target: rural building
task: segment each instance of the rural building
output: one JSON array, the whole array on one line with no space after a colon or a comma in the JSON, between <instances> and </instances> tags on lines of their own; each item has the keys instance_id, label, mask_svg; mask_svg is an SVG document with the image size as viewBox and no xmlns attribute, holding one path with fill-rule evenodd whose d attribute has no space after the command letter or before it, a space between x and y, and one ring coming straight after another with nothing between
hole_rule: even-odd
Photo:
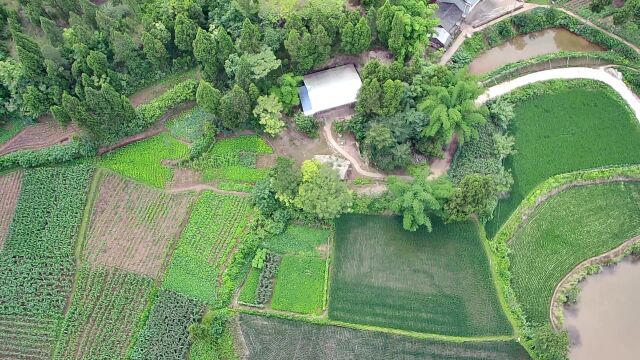
<instances>
[{"instance_id":1,"label":"rural building","mask_svg":"<svg viewBox=\"0 0 640 360\"><path fill-rule=\"evenodd\" d=\"M341 180L344 180L348 178L351 162L347 160L337 156L333 155L315 155L313 159L323 164L325 164L329 166L333 169L337 171Z\"/></svg>"},{"instance_id":2,"label":"rural building","mask_svg":"<svg viewBox=\"0 0 640 360\"><path fill-rule=\"evenodd\" d=\"M465 17L469 15L473 9L480 1L481 0L440 0L438 1L439 5L446 4L450 4L454 5L462 12L462 16Z\"/></svg>"},{"instance_id":3,"label":"rural building","mask_svg":"<svg viewBox=\"0 0 640 360\"><path fill-rule=\"evenodd\" d=\"M299 88L299 92L303 113L308 116L321 112L352 104L356 102L358 92L362 84L360 77L354 65L349 64L306 75L303 77L304 85Z\"/></svg>"}]
</instances>

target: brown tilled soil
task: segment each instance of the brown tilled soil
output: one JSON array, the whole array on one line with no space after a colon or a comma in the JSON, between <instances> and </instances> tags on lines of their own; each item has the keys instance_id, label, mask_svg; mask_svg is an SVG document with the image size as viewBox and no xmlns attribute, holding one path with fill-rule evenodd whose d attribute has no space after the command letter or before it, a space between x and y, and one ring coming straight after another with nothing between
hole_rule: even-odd
<instances>
[{"instance_id":1,"label":"brown tilled soil","mask_svg":"<svg viewBox=\"0 0 640 360\"><path fill-rule=\"evenodd\" d=\"M113 174L107 174L103 180L93 209L86 243L83 253L84 258L92 264L124 269L156 278L163 270L173 244L178 238L190 204L193 198L193 194L170 195L158 190L141 185Z\"/></svg>"},{"instance_id":2,"label":"brown tilled soil","mask_svg":"<svg viewBox=\"0 0 640 360\"><path fill-rule=\"evenodd\" d=\"M22 171L16 171L0 177L0 248L1 250L10 225L18 199L21 187Z\"/></svg>"},{"instance_id":3,"label":"brown tilled soil","mask_svg":"<svg viewBox=\"0 0 640 360\"><path fill-rule=\"evenodd\" d=\"M8 141L0 146L0 156L12 152L20 150L31 150L43 148L57 144L62 144L68 142L72 136L78 130L75 126L70 125L65 128L60 125L54 120L50 118L45 119L33 125L28 126Z\"/></svg>"}]
</instances>

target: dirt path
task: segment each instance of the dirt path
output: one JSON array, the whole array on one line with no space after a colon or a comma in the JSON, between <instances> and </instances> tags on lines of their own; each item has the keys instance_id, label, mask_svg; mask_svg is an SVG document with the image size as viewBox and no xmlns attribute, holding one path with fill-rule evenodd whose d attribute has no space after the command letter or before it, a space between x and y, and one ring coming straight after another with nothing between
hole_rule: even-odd
<instances>
[{"instance_id":1,"label":"dirt path","mask_svg":"<svg viewBox=\"0 0 640 360\"><path fill-rule=\"evenodd\" d=\"M582 67L575 67L571 68L561 68L536 72L496 85L487 89L485 93L476 99L476 104L482 104L491 99L496 98L521 87L534 83L544 81L560 79L587 79L599 81L609 85L612 89L618 93L629 106L636 117L640 122L640 99L622 80L611 74L607 67L602 67L597 69Z\"/></svg>"},{"instance_id":2,"label":"dirt path","mask_svg":"<svg viewBox=\"0 0 640 360\"><path fill-rule=\"evenodd\" d=\"M560 301L559 297L561 290L574 281L576 275L592 265L600 265L605 264L609 261L621 257L632 246L637 243L640 243L640 235L624 241L621 245L603 254L586 260L579 264L564 277L558 284L554 290L551 300L549 312L549 315L552 326L557 330L561 330L562 325L559 323L554 315L554 310L559 308L563 305Z\"/></svg>"},{"instance_id":3,"label":"dirt path","mask_svg":"<svg viewBox=\"0 0 640 360\"><path fill-rule=\"evenodd\" d=\"M357 173L362 176L378 179L382 179L385 178L385 175L375 172L368 171L362 168L365 166L361 161L362 160L353 156L335 141L332 134L331 129L333 122L332 120L327 120L323 128L324 133L330 147L336 151L342 156L349 160Z\"/></svg>"}]
</instances>

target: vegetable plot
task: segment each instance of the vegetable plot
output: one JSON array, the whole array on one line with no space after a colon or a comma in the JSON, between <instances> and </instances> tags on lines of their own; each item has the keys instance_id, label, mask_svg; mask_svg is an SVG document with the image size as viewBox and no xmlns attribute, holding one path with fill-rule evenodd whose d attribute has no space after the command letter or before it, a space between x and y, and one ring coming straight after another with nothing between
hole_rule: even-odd
<instances>
[{"instance_id":1,"label":"vegetable plot","mask_svg":"<svg viewBox=\"0 0 640 360\"><path fill-rule=\"evenodd\" d=\"M0 325L12 331L0 331L0 358L13 358L17 353L36 358L47 358L51 354L56 324L62 319L64 308L71 290L75 266L73 252L77 229L80 223L86 199L87 186L92 172L92 166L87 163L74 166L32 169L25 172L19 199L4 247L0 256Z\"/></svg>"},{"instance_id":2,"label":"vegetable plot","mask_svg":"<svg viewBox=\"0 0 640 360\"><path fill-rule=\"evenodd\" d=\"M79 271L78 285L75 290L73 301L64 321L55 352L54 359L107 359L124 358L139 318L145 307L153 284L151 279L116 269L90 269L86 267Z\"/></svg>"},{"instance_id":3,"label":"vegetable plot","mask_svg":"<svg viewBox=\"0 0 640 360\"><path fill-rule=\"evenodd\" d=\"M233 249L246 233L246 229L251 213L251 207L248 199L240 197L217 194L209 191L204 191L196 203L188 223L181 236L172 258L162 287L167 288L207 303L213 302L218 281L218 276L224 269Z\"/></svg>"}]
</instances>

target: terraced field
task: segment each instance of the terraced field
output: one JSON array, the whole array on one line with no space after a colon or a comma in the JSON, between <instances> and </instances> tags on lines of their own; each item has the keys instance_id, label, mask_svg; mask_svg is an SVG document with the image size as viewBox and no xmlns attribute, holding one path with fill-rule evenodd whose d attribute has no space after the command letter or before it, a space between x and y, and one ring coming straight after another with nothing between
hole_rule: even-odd
<instances>
[{"instance_id":1,"label":"terraced field","mask_svg":"<svg viewBox=\"0 0 640 360\"><path fill-rule=\"evenodd\" d=\"M487 223L486 227L489 237L493 237L500 227L517 207L523 199L536 185L554 175L580 170L612 165L640 163L640 123L613 95L602 90L574 89L534 97L516 106L516 117L511 124L511 131L515 138L515 147L518 152L507 159L506 166L512 170L514 181L510 197L499 202L493 220Z\"/></svg>"},{"instance_id":2,"label":"terraced field","mask_svg":"<svg viewBox=\"0 0 640 360\"><path fill-rule=\"evenodd\" d=\"M0 208L0 250L1 250L10 225L14 215L14 211L17 204L21 186L22 176L22 171L13 171L15 172L0 176L0 204L3 204Z\"/></svg>"},{"instance_id":3,"label":"terraced field","mask_svg":"<svg viewBox=\"0 0 640 360\"><path fill-rule=\"evenodd\" d=\"M106 173L101 181L99 193L94 204L83 253L83 260L95 266L104 266L127 270L151 277L157 278L166 267L166 263L182 229L182 224L186 222L189 206L194 198L192 194L171 195L124 178L112 173Z\"/></svg>"},{"instance_id":4,"label":"terraced field","mask_svg":"<svg viewBox=\"0 0 640 360\"><path fill-rule=\"evenodd\" d=\"M474 342L458 343L427 340L369 331L363 331L340 327L315 325L303 322L241 314L239 318L240 329L245 339L247 360L268 359L314 360L319 359L335 360L340 359L385 359L420 360L424 359L443 360L447 359L520 360L530 359L525 350L516 341L492 342Z\"/></svg>"},{"instance_id":5,"label":"terraced field","mask_svg":"<svg viewBox=\"0 0 640 360\"><path fill-rule=\"evenodd\" d=\"M499 304L490 271L489 264L476 228L472 223L455 223L446 225L435 220L432 233L422 229L415 232L404 231L399 217L351 215L340 217L336 222L336 234L329 304L329 318L341 321L444 335L469 336L511 335L512 329Z\"/></svg>"},{"instance_id":6,"label":"terraced field","mask_svg":"<svg viewBox=\"0 0 640 360\"><path fill-rule=\"evenodd\" d=\"M67 312L53 359L107 359L124 358L141 315L147 304L149 294L152 288L152 279L115 269L91 269L87 267L79 270L79 277L73 300L70 308Z\"/></svg>"},{"instance_id":7,"label":"terraced field","mask_svg":"<svg viewBox=\"0 0 640 360\"><path fill-rule=\"evenodd\" d=\"M213 302L218 280L218 276L225 268L234 248L246 233L252 210L248 199L234 196L222 195L209 191L204 191L197 201L188 223L181 236L172 258L164 280L163 287L202 301L209 303Z\"/></svg>"},{"instance_id":8,"label":"terraced field","mask_svg":"<svg viewBox=\"0 0 640 360\"><path fill-rule=\"evenodd\" d=\"M616 247L629 238L640 235L640 183L596 185L571 189L552 197L535 210L526 225L516 233L509 245L512 251L511 260L512 284L517 297L525 312L529 321L544 323L549 320L549 307L554 288L567 273L584 260L604 253Z\"/></svg>"}]
</instances>

